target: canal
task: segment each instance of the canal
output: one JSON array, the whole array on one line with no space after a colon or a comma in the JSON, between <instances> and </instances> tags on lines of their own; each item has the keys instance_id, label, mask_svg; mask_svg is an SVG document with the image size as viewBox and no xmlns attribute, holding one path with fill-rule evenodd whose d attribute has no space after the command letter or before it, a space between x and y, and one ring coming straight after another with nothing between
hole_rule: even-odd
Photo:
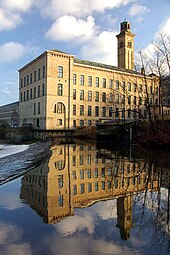
<instances>
[{"instance_id":1,"label":"canal","mask_svg":"<svg viewBox=\"0 0 170 255\"><path fill-rule=\"evenodd\" d=\"M97 144L78 140L71 144L61 144L54 140L43 158L33 167L26 171L20 176L0 186L0 254L5 255L101 255L168 255L170 251L170 199L169 195L170 187L170 152L157 152L121 147L113 147L109 148L105 145ZM1 169L3 162L0 158ZM26 158L27 149L24 152Z\"/></svg>"}]
</instances>

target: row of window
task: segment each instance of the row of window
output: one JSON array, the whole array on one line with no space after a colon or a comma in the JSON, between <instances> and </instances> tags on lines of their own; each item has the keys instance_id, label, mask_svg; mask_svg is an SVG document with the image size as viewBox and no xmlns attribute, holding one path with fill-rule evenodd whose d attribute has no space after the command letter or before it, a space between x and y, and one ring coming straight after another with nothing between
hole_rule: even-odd
<instances>
[{"instance_id":1,"label":"row of window","mask_svg":"<svg viewBox=\"0 0 170 255\"><path fill-rule=\"evenodd\" d=\"M41 96L45 96L45 85L43 82L42 86L40 85L37 86L39 87L30 88L30 90L27 90L23 92L21 92L20 97L20 101L22 102L30 100L34 98L41 97Z\"/></svg>"},{"instance_id":2,"label":"row of window","mask_svg":"<svg viewBox=\"0 0 170 255\"><path fill-rule=\"evenodd\" d=\"M113 80L111 79L107 80L106 78L101 78L101 82L102 88L106 88L118 90L121 88L124 90L131 91L132 91L132 84L131 82L127 82L127 85L125 81L119 82L121 81L117 80L115 81L115 85L113 88ZM148 92L146 89L146 86L144 86L141 84L139 84L139 88L137 84L138 83L133 83L133 90L134 92L138 92L143 93L141 92L146 92L146 91L151 94L153 93L153 86L151 85ZM93 84L93 78L92 76L88 76L87 79L87 84L88 86L92 86ZM85 85L85 77L84 75L80 75L79 85ZM100 87L100 79L99 77L95 77L95 85L96 87ZM73 74L73 84L75 85L78 83L77 78L77 74ZM157 90L157 95L158 93L158 88ZM108 87L107 85L108 82Z\"/></svg>"},{"instance_id":3,"label":"row of window","mask_svg":"<svg viewBox=\"0 0 170 255\"><path fill-rule=\"evenodd\" d=\"M39 68L32 73L29 74L23 78L21 78L21 79L20 83L21 81L20 87L22 88L33 83L33 82L37 82L35 81L45 78L45 66L43 66L42 70Z\"/></svg>"},{"instance_id":4,"label":"row of window","mask_svg":"<svg viewBox=\"0 0 170 255\"><path fill-rule=\"evenodd\" d=\"M76 116L87 116L104 117L118 117L125 118L125 114L127 118L137 118L141 113L142 115L142 111L140 108L139 110L135 109L130 109L130 108L125 111L125 108L124 108L118 109L120 108L107 107L103 106L103 107L87 105L89 106L85 107L84 105L80 105L78 115L77 112L77 105L73 105L73 115ZM148 116L147 115L147 111L145 109L144 111L144 117ZM127 111L127 114L126 113Z\"/></svg>"},{"instance_id":5,"label":"row of window","mask_svg":"<svg viewBox=\"0 0 170 255\"><path fill-rule=\"evenodd\" d=\"M126 99L125 95L116 94L114 95L111 93L110 92L107 99L107 94L104 92L100 93L97 91L95 91L94 94L94 101L97 102L101 101L104 102L109 101L107 102L112 103L114 100L114 103L118 104L120 103L124 105L125 105L126 101ZM142 101L143 102L145 101L141 98L143 97L138 97L129 95L128 97L127 95L127 101L129 105L133 102L134 105L142 105ZM83 101L85 100L85 95L84 90L80 90L79 99ZM92 91L88 91L87 98L88 101L93 101L93 93ZM76 100L77 98L77 93L76 89L73 89L73 99ZM153 101L152 100L152 98L149 98L149 102ZM101 99L100 98L101 96Z\"/></svg>"}]
</instances>

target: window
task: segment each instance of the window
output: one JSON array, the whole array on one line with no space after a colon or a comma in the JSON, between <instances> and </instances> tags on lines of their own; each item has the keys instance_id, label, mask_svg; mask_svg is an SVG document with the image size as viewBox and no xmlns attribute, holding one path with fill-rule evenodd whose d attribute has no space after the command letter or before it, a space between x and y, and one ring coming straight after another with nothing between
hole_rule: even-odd
<instances>
[{"instance_id":1,"label":"window","mask_svg":"<svg viewBox=\"0 0 170 255\"><path fill-rule=\"evenodd\" d=\"M113 80L111 79L109 79L109 89L112 89L113 85Z\"/></svg>"},{"instance_id":2,"label":"window","mask_svg":"<svg viewBox=\"0 0 170 255\"><path fill-rule=\"evenodd\" d=\"M77 82L77 75L75 74L73 74L73 84L75 85Z\"/></svg>"},{"instance_id":3,"label":"window","mask_svg":"<svg viewBox=\"0 0 170 255\"><path fill-rule=\"evenodd\" d=\"M40 114L40 102L38 102L38 114Z\"/></svg>"},{"instance_id":4,"label":"window","mask_svg":"<svg viewBox=\"0 0 170 255\"><path fill-rule=\"evenodd\" d=\"M124 91L126 88L126 86L125 81L122 81L122 87Z\"/></svg>"},{"instance_id":5,"label":"window","mask_svg":"<svg viewBox=\"0 0 170 255\"><path fill-rule=\"evenodd\" d=\"M88 126L92 126L92 121L90 120L88 120L87 124Z\"/></svg>"},{"instance_id":6,"label":"window","mask_svg":"<svg viewBox=\"0 0 170 255\"><path fill-rule=\"evenodd\" d=\"M38 80L40 80L40 67L38 70Z\"/></svg>"},{"instance_id":7,"label":"window","mask_svg":"<svg viewBox=\"0 0 170 255\"><path fill-rule=\"evenodd\" d=\"M60 127L62 124L62 119L58 119L57 122L57 123Z\"/></svg>"},{"instance_id":8,"label":"window","mask_svg":"<svg viewBox=\"0 0 170 255\"><path fill-rule=\"evenodd\" d=\"M73 120L73 127L76 127L76 120Z\"/></svg>"},{"instance_id":9,"label":"window","mask_svg":"<svg viewBox=\"0 0 170 255\"><path fill-rule=\"evenodd\" d=\"M60 113L64 113L65 109L64 110L64 105L63 104L59 102L58 104L57 102L57 113L62 114Z\"/></svg>"},{"instance_id":10,"label":"window","mask_svg":"<svg viewBox=\"0 0 170 255\"><path fill-rule=\"evenodd\" d=\"M76 115L76 105L73 105L73 115Z\"/></svg>"},{"instance_id":11,"label":"window","mask_svg":"<svg viewBox=\"0 0 170 255\"><path fill-rule=\"evenodd\" d=\"M77 195L77 185L73 185L73 195Z\"/></svg>"},{"instance_id":12,"label":"window","mask_svg":"<svg viewBox=\"0 0 170 255\"><path fill-rule=\"evenodd\" d=\"M131 91L131 84L132 83L128 82L128 91Z\"/></svg>"},{"instance_id":13,"label":"window","mask_svg":"<svg viewBox=\"0 0 170 255\"><path fill-rule=\"evenodd\" d=\"M29 90L27 90L27 100L29 100Z\"/></svg>"},{"instance_id":14,"label":"window","mask_svg":"<svg viewBox=\"0 0 170 255\"><path fill-rule=\"evenodd\" d=\"M76 172L77 171L72 171L73 176L73 180L77 179Z\"/></svg>"},{"instance_id":15,"label":"window","mask_svg":"<svg viewBox=\"0 0 170 255\"><path fill-rule=\"evenodd\" d=\"M84 170L80 170L80 179L84 179Z\"/></svg>"},{"instance_id":16,"label":"window","mask_svg":"<svg viewBox=\"0 0 170 255\"><path fill-rule=\"evenodd\" d=\"M84 85L84 75L80 75L80 85Z\"/></svg>"},{"instance_id":17,"label":"window","mask_svg":"<svg viewBox=\"0 0 170 255\"><path fill-rule=\"evenodd\" d=\"M116 80L115 89L118 90L119 90L119 82L120 81Z\"/></svg>"},{"instance_id":18,"label":"window","mask_svg":"<svg viewBox=\"0 0 170 255\"><path fill-rule=\"evenodd\" d=\"M83 127L84 125L84 120L80 120L80 126Z\"/></svg>"},{"instance_id":19,"label":"window","mask_svg":"<svg viewBox=\"0 0 170 255\"><path fill-rule=\"evenodd\" d=\"M90 183L88 183L88 192L92 192L92 184Z\"/></svg>"},{"instance_id":20,"label":"window","mask_svg":"<svg viewBox=\"0 0 170 255\"><path fill-rule=\"evenodd\" d=\"M99 106L95 106L95 116L99 116Z\"/></svg>"},{"instance_id":21,"label":"window","mask_svg":"<svg viewBox=\"0 0 170 255\"><path fill-rule=\"evenodd\" d=\"M58 187L60 190L63 186L63 175L59 175L58 178Z\"/></svg>"},{"instance_id":22,"label":"window","mask_svg":"<svg viewBox=\"0 0 170 255\"><path fill-rule=\"evenodd\" d=\"M119 104L119 94L116 94L115 96L115 100L116 104Z\"/></svg>"},{"instance_id":23,"label":"window","mask_svg":"<svg viewBox=\"0 0 170 255\"><path fill-rule=\"evenodd\" d=\"M95 185L95 191L98 191L98 182L96 182Z\"/></svg>"},{"instance_id":24,"label":"window","mask_svg":"<svg viewBox=\"0 0 170 255\"><path fill-rule=\"evenodd\" d=\"M125 105L125 95L122 95L122 104Z\"/></svg>"},{"instance_id":25,"label":"window","mask_svg":"<svg viewBox=\"0 0 170 255\"><path fill-rule=\"evenodd\" d=\"M88 106L88 116L91 116L92 114L92 107L90 106Z\"/></svg>"},{"instance_id":26,"label":"window","mask_svg":"<svg viewBox=\"0 0 170 255\"><path fill-rule=\"evenodd\" d=\"M116 108L115 117L119 117L119 108Z\"/></svg>"},{"instance_id":27,"label":"window","mask_svg":"<svg viewBox=\"0 0 170 255\"><path fill-rule=\"evenodd\" d=\"M58 205L59 207L63 207L63 195L59 195L58 198Z\"/></svg>"},{"instance_id":28,"label":"window","mask_svg":"<svg viewBox=\"0 0 170 255\"><path fill-rule=\"evenodd\" d=\"M101 171L101 177L105 177L105 168L102 168Z\"/></svg>"},{"instance_id":29,"label":"window","mask_svg":"<svg viewBox=\"0 0 170 255\"><path fill-rule=\"evenodd\" d=\"M99 78L97 76L95 80L96 87L99 87Z\"/></svg>"},{"instance_id":30,"label":"window","mask_svg":"<svg viewBox=\"0 0 170 255\"><path fill-rule=\"evenodd\" d=\"M22 94L21 92L20 97L21 103L23 101Z\"/></svg>"},{"instance_id":31,"label":"window","mask_svg":"<svg viewBox=\"0 0 170 255\"><path fill-rule=\"evenodd\" d=\"M134 105L136 105L136 96L134 96Z\"/></svg>"},{"instance_id":32,"label":"window","mask_svg":"<svg viewBox=\"0 0 170 255\"><path fill-rule=\"evenodd\" d=\"M63 94L63 85L62 84L58 84L57 93L58 96L62 96Z\"/></svg>"},{"instance_id":33,"label":"window","mask_svg":"<svg viewBox=\"0 0 170 255\"><path fill-rule=\"evenodd\" d=\"M43 66L43 71L42 78L45 78L45 66Z\"/></svg>"},{"instance_id":34,"label":"window","mask_svg":"<svg viewBox=\"0 0 170 255\"><path fill-rule=\"evenodd\" d=\"M26 85L26 77L24 77L24 88Z\"/></svg>"},{"instance_id":35,"label":"window","mask_svg":"<svg viewBox=\"0 0 170 255\"><path fill-rule=\"evenodd\" d=\"M46 95L45 94L45 84L43 82L42 89L42 96Z\"/></svg>"},{"instance_id":36,"label":"window","mask_svg":"<svg viewBox=\"0 0 170 255\"><path fill-rule=\"evenodd\" d=\"M32 84L32 72L30 75L30 84Z\"/></svg>"},{"instance_id":37,"label":"window","mask_svg":"<svg viewBox=\"0 0 170 255\"><path fill-rule=\"evenodd\" d=\"M30 99L32 99L32 87L30 90Z\"/></svg>"},{"instance_id":38,"label":"window","mask_svg":"<svg viewBox=\"0 0 170 255\"><path fill-rule=\"evenodd\" d=\"M36 82L36 71L34 71L34 82Z\"/></svg>"},{"instance_id":39,"label":"window","mask_svg":"<svg viewBox=\"0 0 170 255\"><path fill-rule=\"evenodd\" d=\"M102 102L106 102L106 93L104 91L102 94Z\"/></svg>"},{"instance_id":40,"label":"window","mask_svg":"<svg viewBox=\"0 0 170 255\"><path fill-rule=\"evenodd\" d=\"M105 190L105 181L102 181L102 190Z\"/></svg>"},{"instance_id":41,"label":"window","mask_svg":"<svg viewBox=\"0 0 170 255\"><path fill-rule=\"evenodd\" d=\"M92 101L92 91L88 91L88 101Z\"/></svg>"},{"instance_id":42,"label":"window","mask_svg":"<svg viewBox=\"0 0 170 255\"><path fill-rule=\"evenodd\" d=\"M152 105L152 98L149 98L149 105Z\"/></svg>"},{"instance_id":43,"label":"window","mask_svg":"<svg viewBox=\"0 0 170 255\"><path fill-rule=\"evenodd\" d=\"M40 85L38 85L38 97L40 97Z\"/></svg>"},{"instance_id":44,"label":"window","mask_svg":"<svg viewBox=\"0 0 170 255\"><path fill-rule=\"evenodd\" d=\"M98 102L99 102L99 92L95 92L95 101Z\"/></svg>"},{"instance_id":45,"label":"window","mask_svg":"<svg viewBox=\"0 0 170 255\"><path fill-rule=\"evenodd\" d=\"M81 184L80 185L80 193L83 194L85 192L84 187L84 183L83 183Z\"/></svg>"},{"instance_id":46,"label":"window","mask_svg":"<svg viewBox=\"0 0 170 255\"><path fill-rule=\"evenodd\" d=\"M142 97L139 97L139 105L142 105Z\"/></svg>"},{"instance_id":47,"label":"window","mask_svg":"<svg viewBox=\"0 0 170 255\"><path fill-rule=\"evenodd\" d=\"M111 107L109 107L109 117L112 117L113 108Z\"/></svg>"},{"instance_id":48,"label":"window","mask_svg":"<svg viewBox=\"0 0 170 255\"><path fill-rule=\"evenodd\" d=\"M138 84L134 83L134 92L138 91L137 90L137 85Z\"/></svg>"},{"instance_id":49,"label":"window","mask_svg":"<svg viewBox=\"0 0 170 255\"><path fill-rule=\"evenodd\" d=\"M131 109L128 109L128 118L131 118Z\"/></svg>"},{"instance_id":50,"label":"window","mask_svg":"<svg viewBox=\"0 0 170 255\"><path fill-rule=\"evenodd\" d=\"M90 179L91 179L91 169L87 170L87 178Z\"/></svg>"},{"instance_id":51,"label":"window","mask_svg":"<svg viewBox=\"0 0 170 255\"><path fill-rule=\"evenodd\" d=\"M82 165L83 165L84 157L83 155L80 155L79 160L79 164Z\"/></svg>"},{"instance_id":52,"label":"window","mask_svg":"<svg viewBox=\"0 0 170 255\"><path fill-rule=\"evenodd\" d=\"M27 85L29 85L29 75L27 75Z\"/></svg>"},{"instance_id":53,"label":"window","mask_svg":"<svg viewBox=\"0 0 170 255\"><path fill-rule=\"evenodd\" d=\"M34 103L34 115L36 115L36 103Z\"/></svg>"},{"instance_id":54,"label":"window","mask_svg":"<svg viewBox=\"0 0 170 255\"><path fill-rule=\"evenodd\" d=\"M109 93L109 102L112 103L113 101L113 94L111 93Z\"/></svg>"},{"instance_id":55,"label":"window","mask_svg":"<svg viewBox=\"0 0 170 255\"><path fill-rule=\"evenodd\" d=\"M72 166L75 166L76 164L76 156L73 156L72 159Z\"/></svg>"},{"instance_id":56,"label":"window","mask_svg":"<svg viewBox=\"0 0 170 255\"><path fill-rule=\"evenodd\" d=\"M102 117L106 117L106 107L102 107Z\"/></svg>"},{"instance_id":57,"label":"window","mask_svg":"<svg viewBox=\"0 0 170 255\"><path fill-rule=\"evenodd\" d=\"M89 153L87 156L87 164L89 164L90 166L91 162L91 155Z\"/></svg>"},{"instance_id":58,"label":"window","mask_svg":"<svg viewBox=\"0 0 170 255\"><path fill-rule=\"evenodd\" d=\"M141 83L140 86L140 93L142 93L143 87Z\"/></svg>"},{"instance_id":59,"label":"window","mask_svg":"<svg viewBox=\"0 0 170 255\"><path fill-rule=\"evenodd\" d=\"M92 86L92 76L88 76L88 86Z\"/></svg>"},{"instance_id":60,"label":"window","mask_svg":"<svg viewBox=\"0 0 170 255\"><path fill-rule=\"evenodd\" d=\"M106 88L106 78L103 78L102 81L102 87L105 88Z\"/></svg>"},{"instance_id":61,"label":"window","mask_svg":"<svg viewBox=\"0 0 170 255\"><path fill-rule=\"evenodd\" d=\"M23 85L23 79L21 79L20 82L20 86L22 89Z\"/></svg>"},{"instance_id":62,"label":"window","mask_svg":"<svg viewBox=\"0 0 170 255\"><path fill-rule=\"evenodd\" d=\"M73 89L73 99L76 99L76 89Z\"/></svg>"},{"instance_id":63,"label":"window","mask_svg":"<svg viewBox=\"0 0 170 255\"><path fill-rule=\"evenodd\" d=\"M80 105L80 115L83 116L84 116L84 105Z\"/></svg>"},{"instance_id":64,"label":"window","mask_svg":"<svg viewBox=\"0 0 170 255\"><path fill-rule=\"evenodd\" d=\"M62 66L58 66L58 78L63 78L63 67Z\"/></svg>"},{"instance_id":65,"label":"window","mask_svg":"<svg viewBox=\"0 0 170 255\"><path fill-rule=\"evenodd\" d=\"M36 87L34 87L34 98L36 98Z\"/></svg>"},{"instance_id":66,"label":"window","mask_svg":"<svg viewBox=\"0 0 170 255\"><path fill-rule=\"evenodd\" d=\"M95 168L94 174L94 178L98 178L98 168Z\"/></svg>"},{"instance_id":67,"label":"window","mask_svg":"<svg viewBox=\"0 0 170 255\"><path fill-rule=\"evenodd\" d=\"M128 104L131 104L131 96L128 96Z\"/></svg>"},{"instance_id":68,"label":"window","mask_svg":"<svg viewBox=\"0 0 170 255\"><path fill-rule=\"evenodd\" d=\"M80 90L80 100L84 100L84 90Z\"/></svg>"}]
</instances>

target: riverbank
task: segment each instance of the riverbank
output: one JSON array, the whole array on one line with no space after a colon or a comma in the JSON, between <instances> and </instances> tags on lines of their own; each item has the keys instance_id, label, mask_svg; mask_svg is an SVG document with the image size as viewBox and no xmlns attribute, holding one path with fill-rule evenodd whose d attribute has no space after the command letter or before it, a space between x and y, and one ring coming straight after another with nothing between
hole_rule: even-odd
<instances>
[{"instance_id":1,"label":"riverbank","mask_svg":"<svg viewBox=\"0 0 170 255\"><path fill-rule=\"evenodd\" d=\"M12 143L12 142L0 139L0 144L4 146L2 148L1 146L0 155L4 154L4 150L6 150L10 151L10 153L0 158L0 185L1 185L22 175L38 164L46 157L47 157L50 152L50 141L43 142L39 141L38 142L27 145L21 144L23 145L17 145ZM19 146L24 146L23 149ZM12 149L12 154L11 152Z\"/></svg>"}]
</instances>

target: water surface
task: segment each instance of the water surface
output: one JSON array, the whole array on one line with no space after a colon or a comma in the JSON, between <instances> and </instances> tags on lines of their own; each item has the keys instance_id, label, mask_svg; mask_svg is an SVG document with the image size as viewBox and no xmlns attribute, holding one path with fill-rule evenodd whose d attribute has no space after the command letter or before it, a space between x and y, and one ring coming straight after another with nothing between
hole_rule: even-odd
<instances>
[{"instance_id":1,"label":"water surface","mask_svg":"<svg viewBox=\"0 0 170 255\"><path fill-rule=\"evenodd\" d=\"M86 144L80 142L76 144L53 144L46 156L38 165L20 177L0 187L0 254L45 255L61 254L88 255L120 255L129 254L152 255L160 254L168 255L170 250L169 195L169 161L163 163L151 154L140 154L129 150L107 149L99 148L95 145Z\"/></svg>"}]
</instances>

